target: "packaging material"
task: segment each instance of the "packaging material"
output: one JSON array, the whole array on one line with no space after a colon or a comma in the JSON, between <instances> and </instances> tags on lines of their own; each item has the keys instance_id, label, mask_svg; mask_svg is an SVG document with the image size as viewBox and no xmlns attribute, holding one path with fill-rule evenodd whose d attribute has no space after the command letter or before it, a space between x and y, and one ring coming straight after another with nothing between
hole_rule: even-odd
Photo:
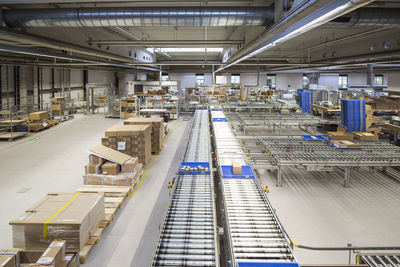
<instances>
[{"instance_id":1,"label":"packaging material","mask_svg":"<svg viewBox=\"0 0 400 267\"><path fill-rule=\"evenodd\" d=\"M135 184L140 178L143 172L143 164L139 163L134 167L132 172L120 173L113 175L92 174L84 175L83 178L83 184L88 185L98 185L121 186L131 186Z\"/></svg>"},{"instance_id":2,"label":"packaging material","mask_svg":"<svg viewBox=\"0 0 400 267\"><path fill-rule=\"evenodd\" d=\"M43 266L53 266L55 265L50 265L37 263L37 262L42 255L43 251L21 251L20 254L20 262L19 267L25 267L30 266L28 267L36 266L34 267ZM79 265L79 253L68 253L63 256L61 260L55 267L78 267Z\"/></svg>"},{"instance_id":3,"label":"packaging material","mask_svg":"<svg viewBox=\"0 0 400 267\"><path fill-rule=\"evenodd\" d=\"M105 160L102 158L93 154L90 154L89 157L89 163L92 164L101 164L105 163Z\"/></svg>"},{"instance_id":4,"label":"packaging material","mask_svg":"<svg viewBox=\"0 0 400 267\"><path fill-rule=\"evenodd\" d=\"M76 252L83 248L93 234L97 230L99 223L105 218L105 211L104 194L99 194L81 193L49 193L43 198L28 209L20 216L15 220L11 221L13 238L13 247L25 250L30 250L34 251L41 250L45 250L54 239L62 239L67 241L67 251Z\"/></svg>"},{"instance_id":5,"label":"packaging material","mask_svg":"<svg viewBox=\"0 0 400 267\"><path fill-rule=\"evenodd\" d=\"M39 112L34 112L29 114L29 120L34 121L40 121L47 120L48 118L48 112L46 111L37 111Z\"/></svg>"},{"instance_id":6,"label":"packaging material","mask_svg":"<svg viewBox=\"0 0 400 267\"><path fill-rule=\"evenodd\" d=\"M59 267L65 255L66 243L66 241L62 240L58 241L53 241L38 260L37 263L46 265L50 265L54 266Z\"/></svg>"},{"instance_id":7,"label":"packaging material","mask_svg":"<svg viewBox=\"0 0 400 267\"><path fill-rule=\"evenodd\" d=\"M134 157L131 158L131 159L125 162L122 166L122 172L125 173L133 172L135 168L138 164L138 158Z\"/></svg>"},{"instance_id":8,"label":"packaging material","mask_svg":"<svg viewBox=\"0 0 400 267\"><path fill-rule=\"evenodd\" d=\"M20 264L20 255L19 257L20 252L19 249L6 249L8 250L1 249L0 252L0 266L5 267L12 267L19 266Z\"/></svg>"},{"instance_id":9,"label":"packaging material","mask_svg":"<svg viewBox=\"0 0 400 267\"><path fill-rule=\"evenodd\" d=\"M374 133L362 132L353 132L352 135L353 135L355 139L362 140L378 140L378 135L372 134Z\"/></svg>"},{"instance_id":10,"label":"packaging material","mask_svg":"<svg viewBox=\"0 0 400 267\"><path fill-rule=\"evenodd\" d=\"M232 162L232 173L238 175L242 174L242 167L240 163L238 162L234 162L236 161Z\"/></svg>"},{"instance_id":11,"label":"packaging material","mask_svg":"<svg viewBox=\"0 0 400 267\"><path fill-rule=\"evenodd\" d=\"M344 140L331 140L330 142L334 147L341 148L358 148L359 146L359 144L350 141Z\"/></svg>"},{"instance_id":12,"label":"packaging material","mask_svg":"<svg viewBox=\"0 0 400 267\"><path fill-rule=\"evenodd\" d=\"M89 149L89 153L94 156L96 156L102 160L106 160L117 164L122 165L129 160L131 160L131 156L125 154L111 148L107 147L103 145L96 145L98 146Z\"/></svg>"},{"instance_id":13,"label":"packaging material","mask_svg":"<svg viewBox=\"0 0 400 267\"><path fill-rule=\"evenodd\" d=\"M109 175L115 175L119 173L120 173L120 169L121 169L119 165L115 163L110 162L106 162L108 163L103 164L101 168L102 168L102 174Z\"/></svg>"},{"instance_id":14,"label":"packaging material","mask_svg":"<svg viewBox=\"0 0 400 267\"><path fill-rule=\"evenodd\" d=\"M112 149L117 150L125 154L129 155L133 157L137 157L140 163L146 164L151 156L151 125L116 125L106 130L105 135L108 140L103 139L102 142L103 144Z\"/></svg>"},{"instance_id":15,"label":"packaging material","mask_svg":"<svg viewBox=\"0 0 400 267\"><path fill-rule=\"evenodd\" d=\"M152 147L151 151L156 154L158 154L161 152L162 146L164 139L163 122L163 118L132 118L124 121L124 125L151 125L151 147Z\"/></svg>"},{"instance_id":16,"label":"packaging material","mask_svg":"<svg viewBox=\"0 0 400 267\"><path fill-rule=\"evenodd\" d=\"M290 113L289 109L281 109L280 113L286 115L290 114Z\"/></svg>"},{"instance_id":17,"label":"packaging material","mask_svg":"<svg viewBox=\"0 0 400 267\"><path fill-rule=\"evenodd\" d=\"M98 163L100 164L89 164L85 165L85 174L101 174L102 172L102 164Z\"/></svg>"},{"instance_id":18,"label":"packaging material","mask_svg":"<svg viewBox=\"0 0 400 267\"><path fill-rule=\"evenodd\" d=\"M353 141L354 137L353 135L348 133L346 128L342 126L339 125L336 132L329 132L327 133L329 138L330 138L333 140L342 140Z\"/></svg>"}]
</instances>

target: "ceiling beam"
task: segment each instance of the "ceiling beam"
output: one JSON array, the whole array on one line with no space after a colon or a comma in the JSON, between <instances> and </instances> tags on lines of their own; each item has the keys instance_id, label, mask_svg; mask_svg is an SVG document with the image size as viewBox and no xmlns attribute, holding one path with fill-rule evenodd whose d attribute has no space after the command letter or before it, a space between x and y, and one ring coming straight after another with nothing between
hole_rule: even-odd
<instances>
[{"instance_id":1,"label":"ceiling beam","mask_svg":"<svg viewBox=\"0 0 400 267\"><path fill-rule=\"evenodd\" d=\"M242 40L136 40L138 41L130 40L89 40L88 43L93 44L97 44L107 46L161 46L159 47L172 46L174 47L179 46L201 46L201 47L209 45L214 45L223 46L228 45L239 44L243 42Z\"/></svg>"}]
</instances>

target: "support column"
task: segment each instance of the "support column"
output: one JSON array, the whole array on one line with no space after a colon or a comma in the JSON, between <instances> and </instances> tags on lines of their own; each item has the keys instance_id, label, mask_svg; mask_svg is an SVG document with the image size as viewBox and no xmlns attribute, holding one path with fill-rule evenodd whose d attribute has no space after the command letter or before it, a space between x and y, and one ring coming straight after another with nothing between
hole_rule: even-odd
<instances>
[{"instance_id":1,"label":"support column","mask_svg":"<svg viewBox=\"0 0 400 267\"><path fill-rule=\"evenodd\" d=\"M282 184L282 172L281 167L282 169L281 165L278 165L277 180L277 186L280 186L281 188Z\"/></svg>"},{"instance_id":2,"label":"support column","mask_svg":"<svg viewBox=\"0 0 400 267\"><path fill-rule=\"evenodd\" d=\"M54 99L55 95L55 72L53 67L51 70L51 88L52 96Z\"/></svg>"},{"instance_id":3,"label":"support column","mask_svg":"<svg viewBox=\"0 0 400 267\"><path fill-rule=\"evenodd\" d=\"M83 87L84 101L88 100L87 99L87 88L86 88L88 81L88 70L83 70Z\"/></svg>"},{"instance_id":4,"label":"support column","mask_svg":"<svg viewBox=\"0 0 400 267\"><path fill-rule=\"evenodd\" d=\"M20 66L14 66L14 105L17 106L18 110L20 109Z\"/></svg>"},{"instance_id":5,"label":"support column","mask_svg":"<svg viewBox=\"0 0 400 267\"><path fill-rule=\"evenodd\" d=\"M350 182L350 167L345 167L344 178L344 187L348 187Z\"/></svg>"}]
</instances>

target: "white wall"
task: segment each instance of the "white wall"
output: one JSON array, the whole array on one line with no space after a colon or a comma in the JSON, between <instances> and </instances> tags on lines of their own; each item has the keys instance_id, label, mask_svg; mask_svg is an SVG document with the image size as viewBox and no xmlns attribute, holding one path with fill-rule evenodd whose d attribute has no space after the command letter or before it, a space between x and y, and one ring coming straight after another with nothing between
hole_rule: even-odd
<instances>
[{"instance_id":1,"label":"white wall","mask_svg":"<svg viewBox=\"0 0 400 267\"><path fill-rule=\"evenodd\" d=\"M388 90L395 91L400 91L400 72L396 72L398 73L389 73L387 76L387 78Z\"/></svg>"},{"instance_id":2,"label":"white wall","mask_svg":"<svg viewBox=\"0 0 400 267\"><path fill-rule=\"evenodd\" d=\"M279 73L277 74L276 75L276 89L279 90L294 90L302 88L302 80L303 74L291 73Z\"/></svg>"},{"instance_id":3,"label":"white wall","mask_svg":"<svg viewBox=\"0 0 400 267\"><path fill-rule=\"evenodd\" d=\"M321 74L319 79L319 83L318 84L320 85L332 87L333 90L338 90L339 86L339 74Z\"/></svg>"},{"instance_id":4,"label":"white wall","mask_svg":"<svg viewBox=\"0 0 400 267\"><path fill-rule=\"evenodd\" d=\"M259 76L259 82L257 85L257 73L243 73L241 74L240 75L240 81L242 85L247 86L256 86L261 87L266 86L267 74L265 73L260 73Z\"/></svg>"}]
</instances>

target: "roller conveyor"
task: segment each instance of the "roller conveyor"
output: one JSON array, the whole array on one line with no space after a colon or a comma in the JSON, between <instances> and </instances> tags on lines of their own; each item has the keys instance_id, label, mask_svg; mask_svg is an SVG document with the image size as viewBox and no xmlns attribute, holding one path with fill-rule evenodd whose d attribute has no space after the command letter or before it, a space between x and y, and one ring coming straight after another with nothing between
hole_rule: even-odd
<instances>
[{"instance_id":1,"label":"roller conveyor","mask_svg":"<svg viewBox=\"0 0 400 267\"><path fill-rule=\"evenodd\" d=\"M400 265L400 254L362 254L358 255L358 263L362 264L366 264L370 266L371 267L399 267Z\"/></svg>"},{"instance_id":2,"label":"roller conveyor","mask_svg":"<svg viewBox=\"0 0 400 267\"><path fill-rule=\"evenodd\" d=\"M212 175L201 174L197 175L190 174L186 175L179 175L175 181L169 205L153 260L153 266L218 266L216 247L216 224L214 219L215 210L213 192L213 182ZM210 140L208 116L208 110L196 110L190 135L184 157L185 162L210 162Z\"/></svg>"},{"instance_id":3,"label":"roller conveyor","mask_svg":"<svg viewBox=\"0 0 400 267\"><path fill-rule=\"evenodd\" d=\"M230 250L232 262L232 266L236 266L240 263L255 262L265 263L270 262L285 262L294 263L295 261L291 249L280 225L268 200L257 179L241 178L225 178L221 166L224 165L232 165L232 161L236 161L245 166L247 165L247 158L243 152L242 147L236 138L229 123L227 122L213 120L213 124L217 161L221 178L222 192L224 196L225 216L226 216L228 237L230 242ZM225 118L223 111L211 111L212 118Z\"/></svg>"}]
</instances>

